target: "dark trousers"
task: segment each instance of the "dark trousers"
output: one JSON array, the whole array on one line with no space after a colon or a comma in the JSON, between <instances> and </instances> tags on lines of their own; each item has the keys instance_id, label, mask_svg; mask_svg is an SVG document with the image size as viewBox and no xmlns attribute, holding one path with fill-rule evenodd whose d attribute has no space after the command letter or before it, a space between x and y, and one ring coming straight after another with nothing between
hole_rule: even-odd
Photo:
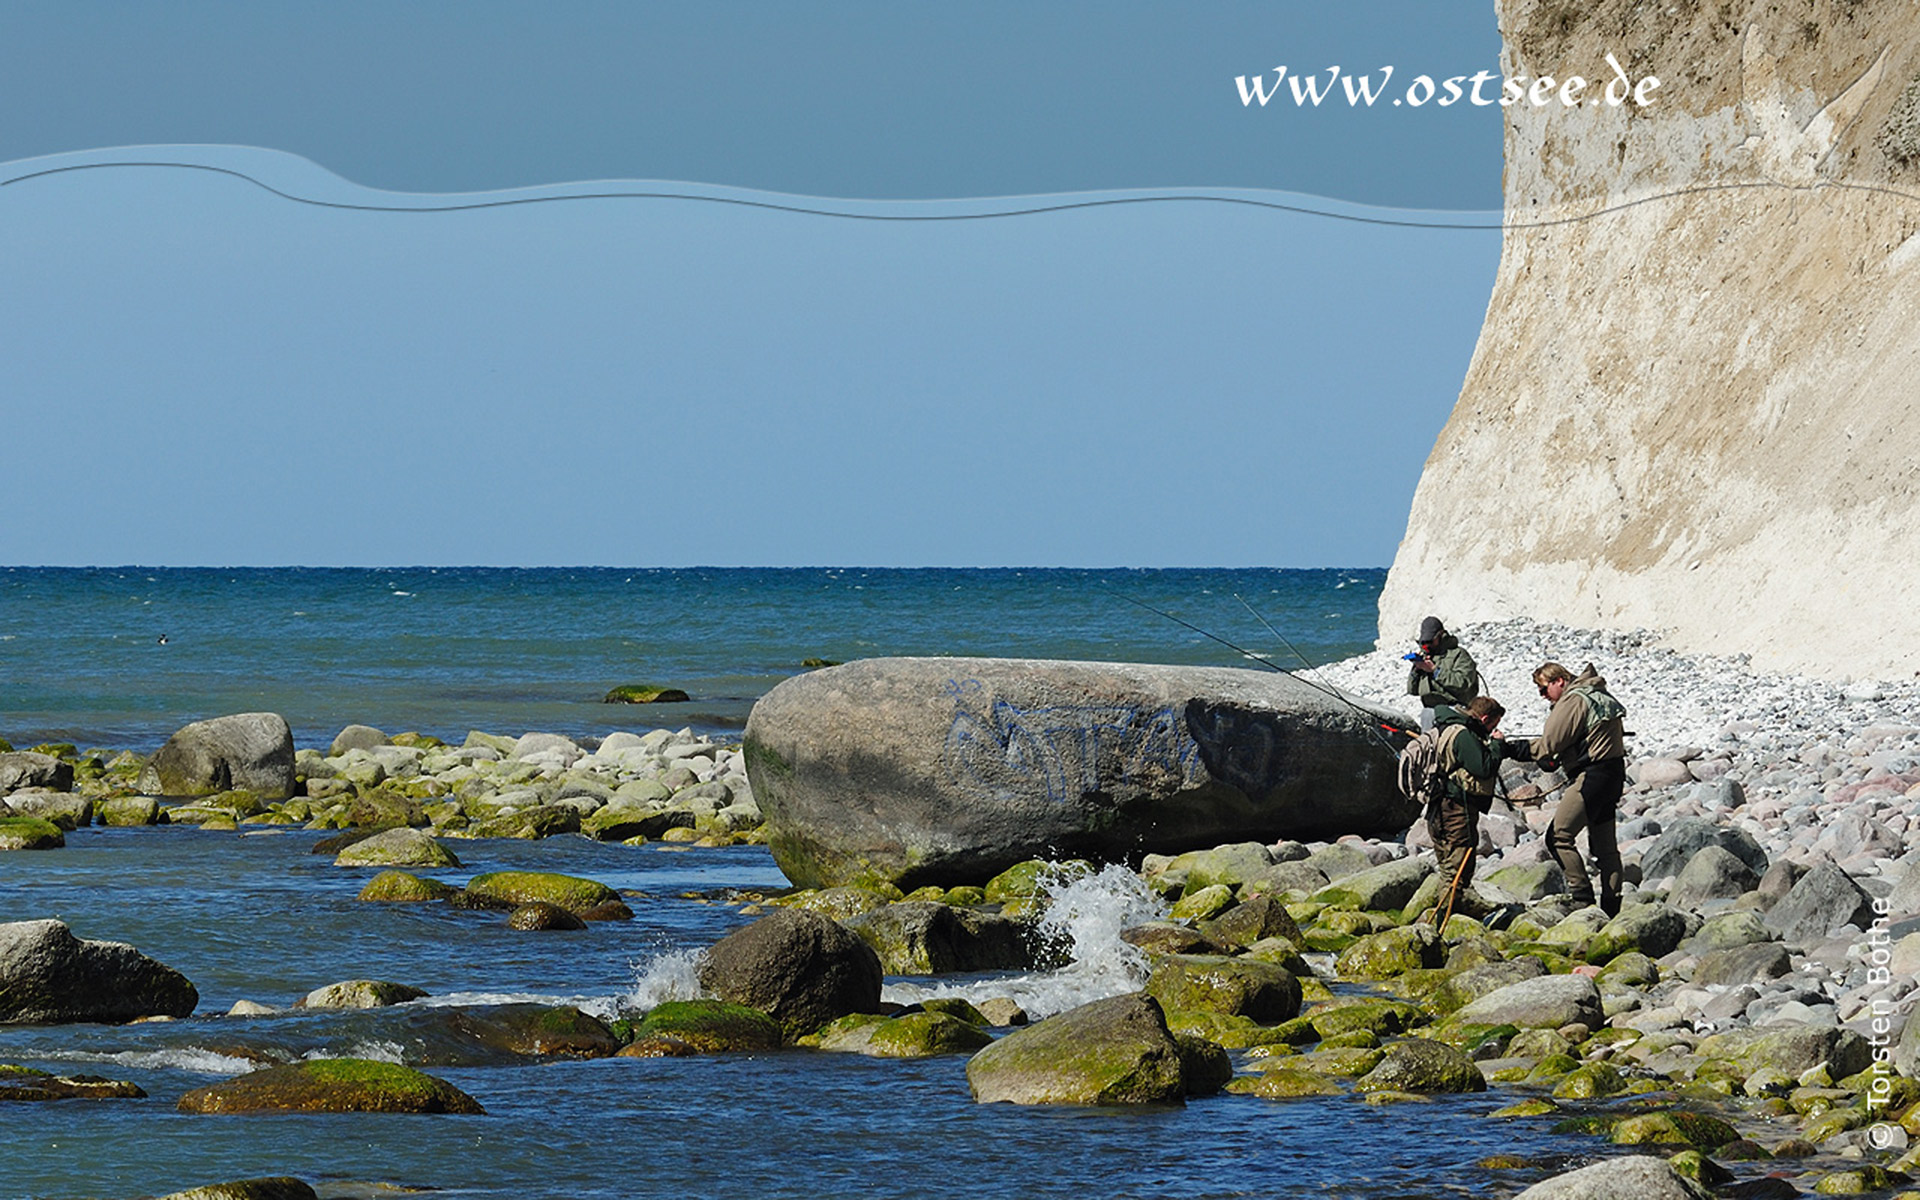
<instances>
[{"instance_id":1,"label":"dark trousers","mask_svg":"<svg viewBox=\"0 0 1920 1200\"><path fill-rule=\"evenodd\" d=\"M1435 846L1443 897L1465 862L1459 885L1463 890L1471 881L1474 867L1469 855L1478 842L1477 822L1478 810L1473 805L1448 794L1430 806L1427 816L1428 830Z\"/></svg>"},{"instance_id":2,"label":"dark trousers","mask_svg":"<svg viewBox=\"0 0 1920 1200\"><path fill-rule=\"evenodd\" d=\"M1582 905L1594 903L1593 886L1574 839L1584 828L1588 835L1589 849L1600 879L1602 909L1616 915L1621 905L1622 867L1615 830L1616 811L1626 781L1623 757L1593 763L1568 783L1548 831L1549 847L1565 874L1569 898Z\"/></svg>"}]
</instances>

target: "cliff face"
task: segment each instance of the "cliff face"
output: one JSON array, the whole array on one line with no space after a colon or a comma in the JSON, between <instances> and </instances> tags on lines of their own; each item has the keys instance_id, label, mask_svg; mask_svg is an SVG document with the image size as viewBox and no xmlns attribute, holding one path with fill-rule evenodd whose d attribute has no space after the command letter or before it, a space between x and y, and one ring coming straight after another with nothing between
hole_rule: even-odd
<instances>
[{"instance_id":1,"label":"cliff face","mask_svg":"<svg viewBox=\"0 0 1920 1200\"><path fill-rule=\"evenodd\" d=\"M1381 603L1382 639L1406 641L1428 611L1454 624L1520 615L1594 628L1661 628L1677 649L1752 654L1755 666L1829 675L1908 677L1920 666L1920 1L1907 0L1498 0L1506 74L1609 77L1608 51L1637 79L1651 72L1663 81L1651 107L1507 108L1505 194L1507 228L1495 290L1459 401L1428 459Z\"/></svg>"}]
</instances>

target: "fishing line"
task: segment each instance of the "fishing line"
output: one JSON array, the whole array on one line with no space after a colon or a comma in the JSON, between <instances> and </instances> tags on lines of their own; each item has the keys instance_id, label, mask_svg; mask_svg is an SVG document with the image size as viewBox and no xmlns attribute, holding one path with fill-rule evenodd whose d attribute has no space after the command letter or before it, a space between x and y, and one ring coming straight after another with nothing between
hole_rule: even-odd
<instances>
[{"instance_id":1,"label":"fishing line","mask_svg":"<svg viewBox=\"0 0 1920 1200\"><path fill-rule=\"evenodd\" d=\"M1237 593L1230 593L1252 615L1277 638L1324 684L1324 677L1320 675L1317 667L1283 634L1247 601ZM1391 754L1398 758L1398 753L1379 733L1375 726L1381 724L1375 716L1368 714L1338 689L1327 684L1322 690L1340 700L1364 719L1369 732ZM1403 729L1396 729L1396 732L1409 733Z\"/></svg>"}]
</instances>

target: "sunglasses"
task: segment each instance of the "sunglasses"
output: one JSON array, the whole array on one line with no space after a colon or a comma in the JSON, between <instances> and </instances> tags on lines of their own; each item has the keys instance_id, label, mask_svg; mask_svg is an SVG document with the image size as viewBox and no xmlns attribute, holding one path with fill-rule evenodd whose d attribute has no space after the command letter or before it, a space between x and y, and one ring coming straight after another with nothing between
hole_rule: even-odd
<instances>
[{"instance_id":1,"label":"sunglasses","mask_svg":"<svg viewBox=\"0 0 1920 1200\"><path fill-rule=\"evenodd\" d=\"M1538 685L1538 692L1542 698L1549 696L1549 685Z\"/></svg>"}]
</instances>

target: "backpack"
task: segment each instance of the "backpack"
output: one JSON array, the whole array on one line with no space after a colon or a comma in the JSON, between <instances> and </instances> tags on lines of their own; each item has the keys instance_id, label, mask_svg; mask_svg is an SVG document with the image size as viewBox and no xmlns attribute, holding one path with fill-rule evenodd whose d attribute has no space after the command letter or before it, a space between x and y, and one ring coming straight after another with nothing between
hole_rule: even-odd
<instances>
[{"instance_id":1,"label":"backpack","mask_svg":"<svg viewBox=\"0 0 1920 1200\"><path fill-rule=\"evenodd\" d=\"M1424 732L1413 738L1398 756L1397 785L1403 795L1425 807L1435 804L1444 796L1446 775L1449 769L1447 750L1453 738L1461 732L1462 726L1455 724Z\"/></svg>"}]
</instances>

